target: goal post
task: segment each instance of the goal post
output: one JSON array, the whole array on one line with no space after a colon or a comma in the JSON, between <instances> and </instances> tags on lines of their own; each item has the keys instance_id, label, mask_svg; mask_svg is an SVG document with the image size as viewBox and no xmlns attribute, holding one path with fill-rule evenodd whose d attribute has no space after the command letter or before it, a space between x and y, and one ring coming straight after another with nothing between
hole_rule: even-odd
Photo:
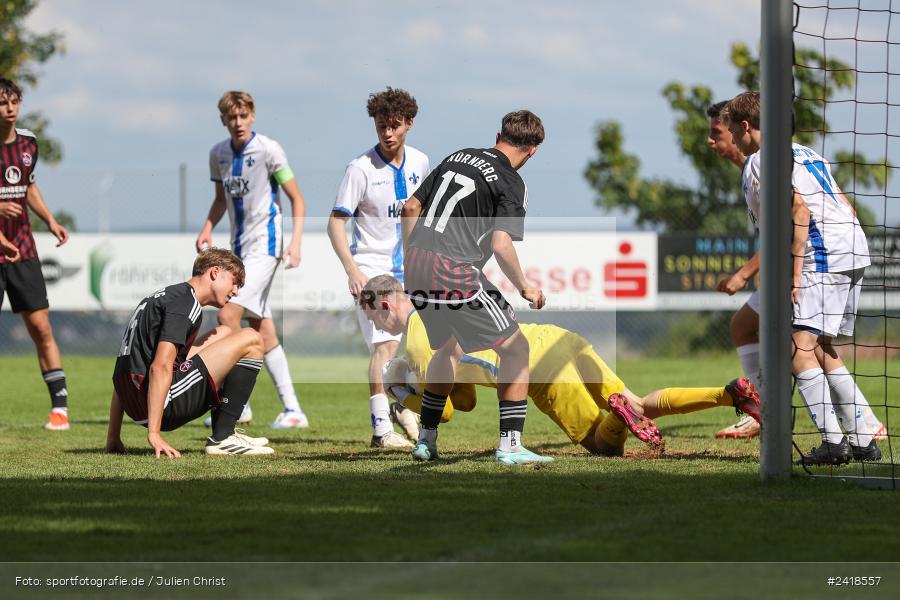
<instances>
[{"instance_id":1,"label":"goal post","mask_svg":"<svg viewBox=\"0 0 900 600\"><path fill-rule=\"evenodd\" d=\"M791 288L791 248L792 226L790 197L792 160L791 152L793 85L793 3L785 0L764 0L761 9L761 133L766 149L761 155L761 210L766 225L760 229L760 376L763 400L760 457L760 476L763 481L785 479L791 476L792 423L791 340L791 317L789 300Z\"/></svg>"}]
</instances>

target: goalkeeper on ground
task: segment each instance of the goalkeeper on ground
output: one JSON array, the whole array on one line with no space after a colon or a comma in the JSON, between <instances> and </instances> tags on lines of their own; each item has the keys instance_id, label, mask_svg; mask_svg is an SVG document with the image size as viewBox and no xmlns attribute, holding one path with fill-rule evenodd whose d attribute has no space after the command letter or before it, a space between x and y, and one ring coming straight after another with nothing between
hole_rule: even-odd
<instances>
[{"instance_id":1,"label":"goalkeeper on ground","mask_svg":"<svg viewBox=\"0 0 900 600\"><path fill-rule=\"evenodd\" d=\"M597 454L622 455L628 429L642 441L657 449L662 449L663 441L658 429L650 419L671 414L687 413L719 406L731 407L759 421L759 398L756 390L747 378L736 379L724 387L706 388L667 388L655 391L642 398L631 392L597 354L585 339L567 330L553 325L521 324L520 329L530 344L530 381L528 394L532 401L560 427L572 441ZM394 359L386 369L384 383L389 392L415 412L420 412L422 381L433 353L423 324L399 281L389 275L382 275L369 280L359 297L364 312L377 328L397 334L406 333L407 359ZM476 385L496 388L499 358L495 352L488 350L462 356L456 374L456 381L442 416L442 421L450 420L454 410L471 411L476 403Z\"/></svg>"}]
</instances>

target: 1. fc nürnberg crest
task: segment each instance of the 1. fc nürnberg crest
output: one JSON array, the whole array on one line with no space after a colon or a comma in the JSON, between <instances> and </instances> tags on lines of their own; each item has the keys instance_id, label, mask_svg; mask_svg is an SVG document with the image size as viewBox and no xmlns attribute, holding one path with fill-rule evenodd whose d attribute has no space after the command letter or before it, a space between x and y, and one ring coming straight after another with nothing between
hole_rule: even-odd
<instances>
[{"instance_id":1,"label":"1. fc n\u00fcrnberg crest","mask_svg":"<svg viewBox=\"0 0 900 600\"><path fill-rule=\"evenodd\" d=\"M8 183L13 185L18 183L21 179L21 172L19 168L15 166L9 166L5 172L5 178Z\"/></svg>"},{"instance_id":2,"label":"1. fc n\u00fcrnberg crest","mask_svg":"<svg viewBox=\"0 0 900 600\"><path fill-rule=\"evenodd\" d=\"M180 364L179 368L181 372L186 372L190 370L192 366L192 361L189 359L184 361Z\"/></svg>"}]
</instances>

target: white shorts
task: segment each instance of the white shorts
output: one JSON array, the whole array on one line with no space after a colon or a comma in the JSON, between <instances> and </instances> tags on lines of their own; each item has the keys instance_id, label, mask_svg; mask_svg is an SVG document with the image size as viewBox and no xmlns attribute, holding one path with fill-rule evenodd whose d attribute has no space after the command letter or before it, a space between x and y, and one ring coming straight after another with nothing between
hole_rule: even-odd
<instances>
[{"instance_id":1,"label":"white shorts","mask_svg":"<svg viewBox=\"0 0 900 600\"><path fill-rule=\"evenodd\" d=\"M758 288L751 295L746 302L746 306L758 314L760 313L760 292Z\"/></svg>"},{"instance_id":2,"label":"white shorts","mask_svg":"<svg viewBox=\"0 0 900 600\"><path fill-rule=\"evenodd\" d=\"M245 285L239 289L238 294L232 298L229 302L242 306L245 310L245 316L256 318L272 318L272 311L268 299L270 288L275 277L280 259L266 255L252 255L243 259L245 270Z\"/></svg>"},{"instance_id":3,"label":"white shorts","mask_svg":"<svg viewBox=\"0 0 900 600\"><path fill-rule=\"evenodd\" d=\"M854 331L856 314L863 278L863 269L840 273L803 272L799 294L799 304L793 304L793 328L817 332L824 336L833 337L840 335L851 336Z\"/></svg>"},{"instance_id":4,"label":"white shorts","mask_svg":"<svg viewBox=\"0 0 900 600\"><path fill-rule=\"evenodd\" d=\"M367 318L360 305L356 303L356 311L358 320L362 334L370 352L371 353L375 345L381 343L389 341L395 341L400 342L402 338L402 334L394 335L375 327L372 321ZM390 271L378 270L365 266L359 266L360 270L370 279L376 276L384 274L393 275Z\"/></svg>"}]
</instances>

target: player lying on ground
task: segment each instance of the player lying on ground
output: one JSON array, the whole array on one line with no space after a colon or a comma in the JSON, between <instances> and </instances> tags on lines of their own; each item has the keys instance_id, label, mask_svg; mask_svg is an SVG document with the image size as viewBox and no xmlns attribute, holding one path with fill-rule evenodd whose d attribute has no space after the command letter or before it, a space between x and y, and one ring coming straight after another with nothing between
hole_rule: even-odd
<instances>
[{"instance_id":1,"label":"player lying on ground","mask_svg":"<svg viewBox=\"0 0 900 600\"><path fill-rule=\"evenodd\" d=\"M530 379L528 394L536 405L556 423L572 441L597 454L622 455L628 427L642 441L656 448L662 449L662 437L650 418L692 412L718 406L732 407L759 420L759 398L753 385L744 377L723 387L707 388L664 388L641 398L628 389L582 337L554 325L519 324L530 348ZM416 412L420 410L423 378L433 355L423 323L399 282L389 276L380 276L368 281L362 296L367 317L380 329L407 335L407 358L394 360L385 374L385 381L390 393ZM449 420L455 410L471 411L476 404L476 385L496 388L499 358L493 350L465 354L461 359L449 400L445 406L441 420ZM408 386L407 371L414 374L413 386Z\"/></svg>"},{"instance_id":2,"label":"player lying on ground","mask_svg":"<svg viewBox=\"0 0 900 600\"><path fill-rule=\"evenodd\" d=\"M822 444L800 459L806 464L842 464L852 460L875 461L882 457L875 440L877 419L874 423L864 415L871 412L867 401L833 347L832 340L837 335L853 335L863 273L870 262L867 240L853 208L833 179L829 163L810 148L793 143L792 148L793 227L793 313L792 326L793 358L792 365L799 393L821 435ZM760 96L758 92L745 92L731 100L722 114L736 145L748 158L744 171L744 188L751 206L751 195L759 193L761 177Z\"/></svg>"},{"instance_id":3,"label":"player lying on ground","mask_svg":"<svg viewBox=\"0 0 900 600\"><path fill-rule=\"evenodd\" d=\"M148 429L147 440L157 456L177 457L181 454L163 439L160 431L171 431L211 411L213 431L206 444L206 453L212 455L257 455L274 453L266 438L251 438L234 429L235 425L251 393L263 361L263 344L261 335L251 327L235 331L221 325L198 340L203 306L223 307L243 284L245 273L240 259L228 250L213 248L201 252L194 262L192 277L186 282L171 285L145 298L137 307L126 330L115 366L106 452L125 452L120 433L124 413Z\"/></svg>"}]
</instances>

